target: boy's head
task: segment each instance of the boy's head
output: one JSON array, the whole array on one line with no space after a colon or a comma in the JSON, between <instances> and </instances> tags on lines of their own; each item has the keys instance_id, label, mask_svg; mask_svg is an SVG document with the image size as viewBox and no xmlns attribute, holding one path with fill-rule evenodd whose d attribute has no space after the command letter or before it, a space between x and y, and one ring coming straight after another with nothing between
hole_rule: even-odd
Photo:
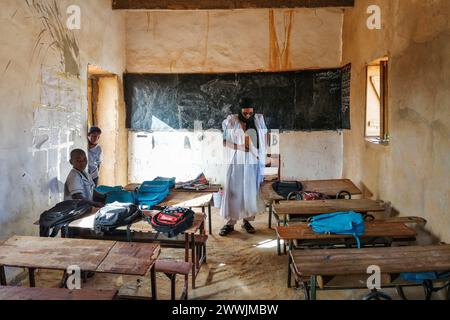
<instances>
[{"instance_id":1,"label":"boy's head","mask_svg":"<svg viewBox=\"0 0 450 320\"><path fill-rule=\"evenodd\" d=\"M94 126L90 128L88 132L88 139L91 144L95 145L98 143L100 136L102 132L101 129L95 126Z\"/></svg>"},{"instance_id":2,"label":"boy's head","mask_svg":"<svg viewBox=\"0 0 450 320\"><path fill-rule=\"evenodd\" d=\"M254 116L254 104L252 99L247 97L242 97L239 102L240 112L245 120L248 120Z\"/></svg>"},{"instance_id":3,"label":"boy's head","mask_svg":"<svg viewBox=\"0 0 450 320\"><path fill-rule=\"evenodd\" d=\"M70 156L70 161L69 161L73 167L74 168L80 171L84 171L86 169L88 161L87 160L86 154L83 150L79 149L75 149L71 151Z\"/></svg>"}]
</instances>

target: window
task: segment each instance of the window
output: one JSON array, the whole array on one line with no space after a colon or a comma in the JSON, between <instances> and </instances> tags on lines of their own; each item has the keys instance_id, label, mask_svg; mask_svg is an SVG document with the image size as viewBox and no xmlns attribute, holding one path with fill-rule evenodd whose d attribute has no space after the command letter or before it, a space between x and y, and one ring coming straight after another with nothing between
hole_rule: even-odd
<instances>
[{"instance_id":1,"label":"window","mask_svg":"<svg viewBox=\"0 0 450 320\"><path fill-rule=\"evenodd\" d=\"M370 142L385 143L389 142L388 123L388 110L387 106L388 80L388 58L382 58L367 65L366 74L366 101L365 124L365 136Z\"/></svg>"}]
</instances>

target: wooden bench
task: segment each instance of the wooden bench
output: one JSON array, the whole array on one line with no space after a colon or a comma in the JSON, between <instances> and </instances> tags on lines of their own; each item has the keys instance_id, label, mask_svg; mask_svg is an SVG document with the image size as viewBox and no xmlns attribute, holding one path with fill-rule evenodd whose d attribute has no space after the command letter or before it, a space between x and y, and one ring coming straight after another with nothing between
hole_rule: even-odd
<instances>
[{"instance_id":1,"label":"wooden bench","mask_svg":"<svg viewBox=\"0 0 450 320\"><path fill-rule=\"evenodd\" d=\"M67 231L64 235L69 238L94 239L104 240L125 241L148 243L159 243L162 247L181 248L185 249L185 262L192 261L192 288L195 289L195 281L203 263L206 262L206 244L209 236L205 233L205 214L196 213L194 219L192 226L181 234L173 238L169 238L163 234L156 232L148 222L143 220L134 223L126 227L120 227L110 232L106 232L102 234L97 234L94 230L94 214L75 221L68 226ZM144 215L147 216L159 212L154 210L148 211L143 210ZM191 259L188 258L191 254Z\"/></svg>"},{"instance_id":2,"label":"wooden bench","mask_svg":"<svg viewBox=\"0 0 450 320\"><path fill-rule=\"evenodd\" d=\"M339 234L320 234L316 233L309 227L307 223L303 223L291 226L281 226L276 228L278 238L288 242L289 244L289 251L294 250L294 247L306 249L317 248L335 248L339 246L348 248L355 247L356 241L352 235ZM417 234L417 232L404 224L399 222L369 222L365 223L365 234L360 237L361 247L373 246L389 246L396 241L414 241ZM289 256L288 263L288 288L291 284L291 256ZM295 247L293 242L296 242Z\"/></svg>"},{"instance_id":3,"label":"wooden bench","mask_svg":"<svg viewBox=\"0 0 450 320\"><path fill-rule=\"evenodd\" d=\"M387 286L394 286L401 290L399 292L403 298L401 288L405 283L404 282L396 283L400 273L409 272L431 272L429 271L445 272L450 271L450 245L433 245L431 246L410 246L375 248L349 249L315 250L294 250L290 251L291 267L297 284L301 282L305 292L305 298L315 300L316 298L316 291L318 288L325 289L328 282L335 277L340 276L364 276L368 278L367 268L374 265L379 267ZM432 288L427 288L427 299L431 298ZM438 280L441 281L449 281L450 284L450 279ZM414 283L409 283L409 285L419 285Z\"/></svg>"},{"instance_id":4,"label":"wooden bench","mask_svg":"<svg viewBox=\"0 0 450 320\"><path fill-rule=\"evenodd\" d=\"M73 290L54 288L36 288L22 287L0 286L0 301L7 300L112 300L116 298L117 290L99 290L89 289Z\"/></svg>"},{"instance_id":5,"label":"wooden bench","mask_svg":"<svg viewBox=\"0 0 450 320\"><path fill-rule=\"evenodd\" d=\"M0 246L0 274L5 282L0 285L7 285L4 275L4 267L28 268L30 287L35 287L35 269L45 269L66 271L69 266L78 266L82 271L89 272L115 274L135 276L147 276L150 272L151 298L156 300L156 274L154 266L160 252L160 244L142 243L130 243L111 241L70 239L34 237L13 236Z\"/></svg>"},{"instance_id":6,"label":"wooden bench","mask_svg":"<svg viewBox=\"0 0 450 320\"><path fill-rule=\"evenodd\" d=\"M312 216L329 213L347 211L353 211L360 212L364 216L369 212L385 212L387 209L390 210L390 203L367 199L332 199L328 200L296 201L281 201L273 206L274 216L276 217L278 227L281 223L286 226L292 218L297 219L296 221L305 221ZM278 237L277 239L277 249L279 256L281 253L281 245Z\"/></svg>"},{"instance_id":7,"label":"wooden bench","mask_svg":"<svg viewBox=\"0 0 450 320\"><path fill-rule=\"evenodd\" d=\"M165 274L169 278L171 282L171 300L176 300L176 275L180 274L185 276L183 290L179 300L188 300L188 277L192 267L192 263L188 262L177 261L161 260L157 260L155 266L156 272L161 272Z\"/></svg>"}]
</instances>

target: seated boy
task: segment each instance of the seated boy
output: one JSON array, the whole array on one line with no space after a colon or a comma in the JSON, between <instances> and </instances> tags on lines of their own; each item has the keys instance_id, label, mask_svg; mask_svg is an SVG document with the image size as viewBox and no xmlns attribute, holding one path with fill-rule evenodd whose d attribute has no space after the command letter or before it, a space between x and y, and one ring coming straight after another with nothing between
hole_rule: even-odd
<instances>
[{"instance_id":1,"label":"seated boy","mask_svg":"<svg viewBox=\"0 0 450 320\"><path fill-rule=\"evenodd\" d=\"M66 180L64 187L64 200L70 200L83 199L92 202L92 206L101 207L105 204L97 201L104 201L105 196L95 191L95 184L89 174L85 170L87 166L88 162L85 151L79 149L73 149L70 154L70 162L74 168L70 172Z\"/></svg>"}]
</instances>

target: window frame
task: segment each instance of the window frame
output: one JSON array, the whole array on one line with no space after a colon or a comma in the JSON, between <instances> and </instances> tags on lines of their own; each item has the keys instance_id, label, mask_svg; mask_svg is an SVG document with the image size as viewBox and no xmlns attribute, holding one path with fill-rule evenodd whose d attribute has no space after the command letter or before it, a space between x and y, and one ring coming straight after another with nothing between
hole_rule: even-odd
<instances>
[{"instance_id":1,"label":"window frame","mask_svg":"<svg viewBox=\"0 0 450 320\"><path fill-rule=\"evenodd\" d=\"M388 104L389 82L389 59L386 55L384 58L378 59L366 64L365 69L365 91L364 114L364 138L370 142L387 144L389 141L389 123ZM367 102L368 96L369 67L373 67L374 66L379 66L380 70L380 136L369 136L367 133L367 112L368 106Z\"/></svg>"}]
</instances>

